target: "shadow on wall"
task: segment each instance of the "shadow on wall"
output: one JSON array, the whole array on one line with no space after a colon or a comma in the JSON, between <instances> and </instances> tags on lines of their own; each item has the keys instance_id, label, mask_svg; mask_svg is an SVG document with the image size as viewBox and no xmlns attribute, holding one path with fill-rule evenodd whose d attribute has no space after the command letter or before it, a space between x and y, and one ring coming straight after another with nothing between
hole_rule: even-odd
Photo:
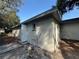
<instances>
[{"instance_id":1,"label":"shadow on wall","mask_svg":"<svg viewBox=\"0 0 79 59\"><path fill-rule=\"evenodd\" d=\"M79 42L69 41L67 41L61 40L60 45L59 51L61 52L57 53L61 55L60 57L59 55L60 59L79 59Z\"/></svg>"}]
</instances>

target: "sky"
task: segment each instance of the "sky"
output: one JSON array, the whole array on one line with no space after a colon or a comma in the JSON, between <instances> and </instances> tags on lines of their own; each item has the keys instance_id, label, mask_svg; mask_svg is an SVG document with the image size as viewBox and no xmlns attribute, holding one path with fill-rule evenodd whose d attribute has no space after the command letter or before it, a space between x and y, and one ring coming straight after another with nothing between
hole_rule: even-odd
<instances>
[{"instance_id":1,"label":"sky","mask_svg":"<svg viewBox=\"0 0 79 59\"><path fill-rule=\"evenodd\" d=\"M56 5L56 0L22 0L23 2L23 3L19 9L19 13L18 11L17 14L20 18L21 22L22 22L29 19L29 18L33 18L32 17L39 14L52 8L52 6ZM79 17L79 10L75 8L73 11L70 11L65 14L64 15L62 18L64 20L68 19L73 18Z\"/></svg>"}]
</instances>

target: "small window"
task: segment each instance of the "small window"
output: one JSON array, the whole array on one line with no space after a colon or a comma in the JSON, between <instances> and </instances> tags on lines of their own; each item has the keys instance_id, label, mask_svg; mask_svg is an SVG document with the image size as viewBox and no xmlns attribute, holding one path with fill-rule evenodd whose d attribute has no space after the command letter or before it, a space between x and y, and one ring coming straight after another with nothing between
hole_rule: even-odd
<instances>
[{"instance_id":1,"label":"small window","mask_svg":"<svg viewBox=\"0 0 79 59\"><path fill-rule=\"evenodd\" d=\"M37 25L33 24L33 30L31 31L35 31L36 30L36 26Z\"/></svg>"}]
</instances>

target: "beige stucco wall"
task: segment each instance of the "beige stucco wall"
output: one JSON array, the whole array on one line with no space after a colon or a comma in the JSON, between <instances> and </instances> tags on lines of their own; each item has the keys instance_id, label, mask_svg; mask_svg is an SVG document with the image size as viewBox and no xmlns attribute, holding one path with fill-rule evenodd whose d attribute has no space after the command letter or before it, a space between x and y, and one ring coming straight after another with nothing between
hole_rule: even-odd
<instances>
[{"instance_id":1,"label":"beige stucco wall","mask_svg":"<svg viewBox=\"0 0 79 59\"><path fill-rule=\"evenodd\" d=\"M62 25L61 30L61 37L65 39L69 39L72 40L70 39L75 40L79 40L79 22L73 22L75 23L72 22L70 23L66 23Z\"/></svg>"},{"instance_id":2,"label":"beige stucco wall","mask_svg":"<svg viewBox=\"0 0 79 59\"><path fill-rule=\"evenodd\" d=\"M33 26L31 23L27 25L22 25L21 30L21 39L23 42L26 41L34 45L36 45L46 50L53 52L56 48L57 46L58 48L58 40L60 39L59 36L59 26L57 22L52 19L54 18L52 18L42 21L36 23L36 30L34 31L32 31L33 29L32 25Z\"/></svg>"}]
</instances>

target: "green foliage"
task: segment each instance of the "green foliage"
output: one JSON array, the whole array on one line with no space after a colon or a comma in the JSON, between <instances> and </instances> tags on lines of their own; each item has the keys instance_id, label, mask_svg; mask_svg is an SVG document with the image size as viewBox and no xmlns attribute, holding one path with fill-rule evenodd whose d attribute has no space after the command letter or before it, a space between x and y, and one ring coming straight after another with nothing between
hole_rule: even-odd
<instances>
[{"instance_id":1,"label":"green foliage","mask_svg":"<svg viewBox=\"0 0 79 59\"><path fill-rule=\"evenodd\" d=\"M79 0L57 0L57 7L61 13L62 15L68 11L71 10L73 10L74 7L77 6L79 7Z\"/></svg>"},{"instance_id":2,"label":"green foliage","mask_svg":"<svg viewBox=\"0 0 79 59\"><path fill-rule=\"evenodd\" d=\"M5 14L11 11L16 10L14 11L18 10L18 8L21 4L22 0L0 0L0 14Z\"/></svg>"},{"instance_id":3,"label":"green foliage","mask_svg":"<svg viewBox=\"0 0 79 59\"><path fill-rule=\"evenodd\" d=\"M15 11L12 11L10 12L6 15L0 17L2 18L0 24L1 26L0 27L5 29L5 30L9 29L13 26L15 26L19 24L20 22L19 17L17 16Z\"/></svg>"},{"instance_id":4,"label":"green foliage","mask_svg":"<svg viewBox=\"0 0 79 59\"><path fill-rule=\"evenodd\" d=\"M19 17L16 15L16 11L17 11L19 6L21 6L22 2L22 0L0 0L0 28L2 28L6 30L11 28L11 27L16 25L20 23Z\"/></svg>"}]
</instances>

